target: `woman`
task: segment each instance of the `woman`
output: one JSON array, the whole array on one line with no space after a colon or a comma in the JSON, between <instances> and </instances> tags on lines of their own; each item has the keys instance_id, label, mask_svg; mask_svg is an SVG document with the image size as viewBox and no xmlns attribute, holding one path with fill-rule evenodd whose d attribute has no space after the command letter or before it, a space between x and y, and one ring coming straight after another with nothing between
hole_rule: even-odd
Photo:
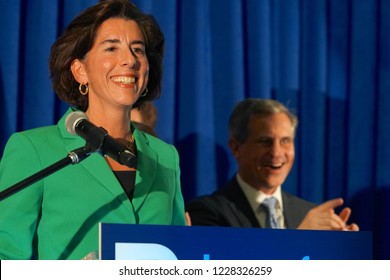
<instances>
[{"instance_id":1,"label":"woman","mask_svg":"<svg viewBox=\"0 0 390 280\"><path fill-rule=\"evenodd\" d=\"M132 169L109 158L95 152L79 164L66 167L6 199L0 203L0 259L81 259L98 250L98 226L100 222L109 223L185 225L184 204L179 181L180 174L178 153L173 146L138 130L130 121L130 109L159 96L161 85L164 38L156 22L150 17L145 15L127 0L102 1L86 10L73 20L64 32L52 46L50 58L50 68L54 89L59 97L72 106L56 126L44 127L14 134L8 142L0 165L1 191L61 159L69 152L86 144L81 137L70 134L65 127L65 117L75 110L84 111L90 122L107 130L110 136L127 145L137 156L137 167Z\"/></svg>"}]
</instances>

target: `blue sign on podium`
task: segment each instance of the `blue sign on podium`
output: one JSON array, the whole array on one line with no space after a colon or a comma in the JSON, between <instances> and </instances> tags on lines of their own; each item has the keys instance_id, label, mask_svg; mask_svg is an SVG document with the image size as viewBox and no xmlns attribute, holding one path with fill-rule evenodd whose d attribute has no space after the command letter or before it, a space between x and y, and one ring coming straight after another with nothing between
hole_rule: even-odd
<instances>
[{"instance_id":1,"label":"blue sign on podium","mask_svg":"<svg viewBox=\"0 0 390 280\"><path fill-rule=\"evenodd\" d=\"M352 260L356 259L365 260L372 259L372 233L365 231L355 232L335 231L298 230L221 227L191 226L130 225L126 224L108 224L102 223L100 227L100 259L107 260L148 260L209 260L298 260L302 259L325 260Z\"/></svg>"}]
</instances>

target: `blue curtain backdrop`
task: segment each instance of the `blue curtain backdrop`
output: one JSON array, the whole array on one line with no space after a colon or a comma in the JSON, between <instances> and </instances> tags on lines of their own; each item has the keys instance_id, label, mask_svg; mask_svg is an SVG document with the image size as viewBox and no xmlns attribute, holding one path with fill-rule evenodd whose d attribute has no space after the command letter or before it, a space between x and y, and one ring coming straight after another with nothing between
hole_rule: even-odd
<instances>
[{"instance_id":1,"label":"blue curtain backdrop","mask_svg":"<svg viewBox=\"0 0 390 280\"><path fill-rule=\"evenodd\" d=\"M164 62L163 96L156 102L159 114L157 131L160 137L178 148L181 158L183 192L186 200L202 194L210 193L234 174L236 166L227 146L227 121L234 104L246 97L274 98L283 102L296 111L300 119L296 140L296 163L283 189L317 203L341 195L353 209L353 218L363 230L372 230L374 234L374 257L378 259L390 259L390 113L390 0L384 0L188 0L139 0L134 2L143 10L156 16L166 36L166 54ZM67 106L60 102L52 91L47 65L51 44L73 17L97 0L0 0L0 28L1 32L0 59L0 155L11 133L18 131L55 123Z\"/></svg>"}]
</instances>

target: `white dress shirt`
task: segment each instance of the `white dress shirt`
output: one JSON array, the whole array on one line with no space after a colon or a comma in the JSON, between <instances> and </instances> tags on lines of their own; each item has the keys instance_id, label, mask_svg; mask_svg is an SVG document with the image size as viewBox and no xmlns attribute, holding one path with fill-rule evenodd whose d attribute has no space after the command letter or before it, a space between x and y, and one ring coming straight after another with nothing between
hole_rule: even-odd
<instances>
[{"instance_id":1,"label":"white dress shirt","mask_svg":"<svg viewBox=\"0 0 390 280\"><path fill-rule=\"evenodd\" d=\"M265 210L261 207L261 203L267 198L272 196L276 198L278 202L276 207L276 211L277 219L282 228L285 228L285 225L283 213L283 203L282 199L281 186L278 187L272 195L265 194L265 193L250 186L250 185L243 181L239 174L237 174L236 178L250 205L261 227L266 227L266 221L265 223L266 215Z\"/></svg>"}]
</instances>

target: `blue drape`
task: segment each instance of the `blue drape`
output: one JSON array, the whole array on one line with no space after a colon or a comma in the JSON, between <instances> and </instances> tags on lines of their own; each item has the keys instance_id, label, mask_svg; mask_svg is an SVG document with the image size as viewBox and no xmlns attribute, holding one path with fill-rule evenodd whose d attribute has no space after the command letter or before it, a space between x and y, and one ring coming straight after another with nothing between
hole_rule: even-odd
<instances>
[{"instance_id":1,"label":"blue drape","mask_svg":"<svg viewBox=\"0 0 390 280\"><path fill-rule=\"evenodd\" d=\"M318 203L341 195L353 210L353 219L362 229L374 232L374 257L378 259L390 259L390 214L390 0L196 0L140 0L134 1L142 10L155 16L166 36L166 53L164 61L164 76L162 97L156 102L159 116L157 130L160 137L178 148L181 157L182 187L186 200L214 191L234 174L236 166L227 146L227 122L230 113L235 103L247 97L274 98L283 102L298 113L299 123L296 140L296 163L283 189L309 200ZM48 57L51 45L70 20L83 9L97 2L96 0L16 0L10 1L0 0L0 26L2 42L0 48L0 154L12 132L55 123L67 107L56 98L51 88L48 69Z\"/></svg>"}]
</instances>

